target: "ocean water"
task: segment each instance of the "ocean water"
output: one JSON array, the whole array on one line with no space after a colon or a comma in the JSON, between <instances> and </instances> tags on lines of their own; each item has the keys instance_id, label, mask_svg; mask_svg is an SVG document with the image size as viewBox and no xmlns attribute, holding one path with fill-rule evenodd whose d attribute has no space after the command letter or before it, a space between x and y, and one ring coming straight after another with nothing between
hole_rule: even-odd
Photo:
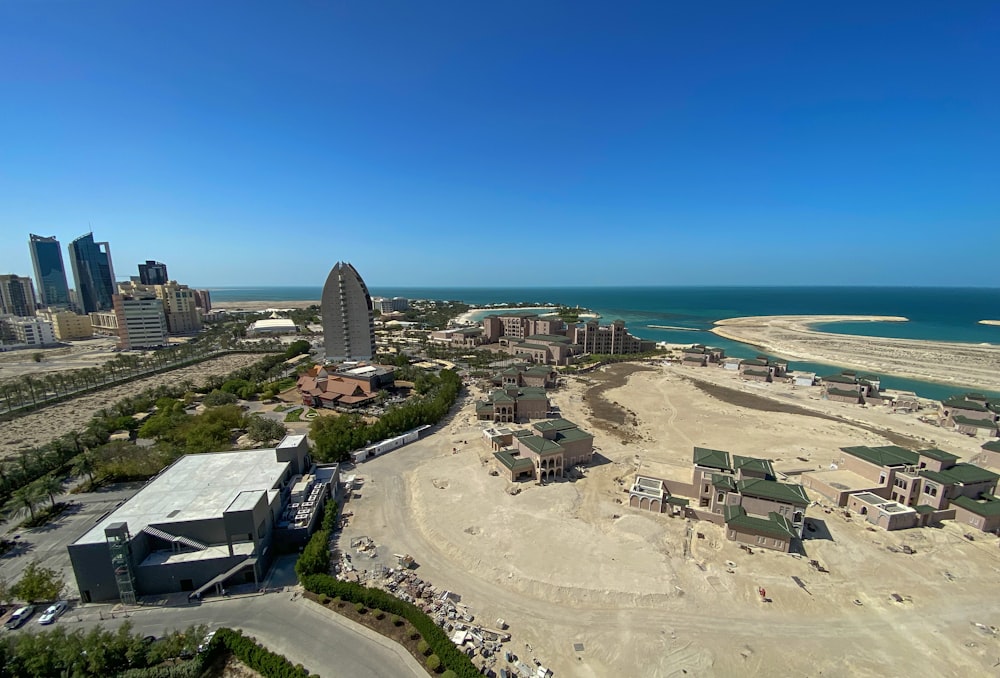
<instances>
[{"instance_id":1,"label":"ocean water","mask_svg":"<svg viewBox=\"0 0 1000 678\"><path fill-rule=\"evenodd\" d=\"M473 305L509 302L550 303L584 307L600 313L604 322L623 318L631 333L646 339L676 343L703 343L723 347L730 356L751 357L760 352L749 346L709 333L714 321L726 318L762 315L878 315L908 317L907 323L837 323L816 327L821 330L848 334L966 342L1000 345L1000 326L978 325L980 319L1000 319L1000 288L772 287L639 287L439 288L370 288L372 295L464 301ZM315 300L321 297L321 286L311 287L248 287L212 288L213 301L284 300ZM937 384L882 375L885 387L912 390L925 397L942 398L969 390ZM839 366L793 362L792 368L828 374Z\"/></svg>"}]
</instances>

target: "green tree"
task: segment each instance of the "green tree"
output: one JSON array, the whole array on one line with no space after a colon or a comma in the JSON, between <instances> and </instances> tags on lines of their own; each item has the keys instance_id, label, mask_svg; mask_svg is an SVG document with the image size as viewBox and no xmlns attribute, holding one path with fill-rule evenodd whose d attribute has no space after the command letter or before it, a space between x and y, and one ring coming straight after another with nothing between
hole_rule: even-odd
<instances>
[{"instance_id":1,"label":"green tree","mask_svg":"<svg viewBox=\"0 0 1000 678\"><path fill-rule=\"evenodd\" d=\"M239 399L233 393L229 393L216 389L205 396L202 402L207 407L212 407L236 403Z\"/></svg>"},{"instance_id":2,"label":"green tree","mask_svg":"<svg viewBox=\"0 0 1000 678\"><path fill-rule=\"evenodd\" d=\"M94 454L90 450L86 450L77 456L72 469L73 473L79 475L83 474L87 475L90 482L93 483L94 479L94 473L96 469L96 459Z\"/></svg>"},{"instance_id":3,"label":"green tree","mask_svg":"<svg viewBox=\"0 0 1000 678\"><path fill-rule=\"evenodd\" d=\"M50 500L53 509L56 504L55 497L63 492L63 481L59 478L53 475L45 475L36 484L39 493L46 494Z\"/></svg>"},{"instance_id":4,"label":"green tree","mask_svg":"<svg viewBox=\"0 0 1000 678\"><path fill-rule=\"evenodd\" d=\"M35 517L35 511L42 498L36 485L28 485L17 489L13 493L11 498L5 506L4 511L7 515L15 518L27 514L33 521Z\"/></svg>"},{"instance_id":5,"label":"green tree","mask_svg":"<svg viewBox=\"0 0 1000 678\"><path fill-rule=\"evenodd\" d=\"M40 566L36 561L32 561L26 567L17 583L10 587L11 593L16 597L31 603L42 601L52 601L60 598L66 586L62 576L58 571Z\"/></svg>"},{"instance_id":6,"label":"green tree","mask_svg":"<svg viewBox=\"0 0 1000 678\"><path fill-rule=\"evenodd\" d=\"M250 439L256 442L263 442L280 439L286 434L287 430L285 426L279 422L273 420L259 415L252 415L249 419L247 427L247 432Z\"/></svg>"}]
</instances>

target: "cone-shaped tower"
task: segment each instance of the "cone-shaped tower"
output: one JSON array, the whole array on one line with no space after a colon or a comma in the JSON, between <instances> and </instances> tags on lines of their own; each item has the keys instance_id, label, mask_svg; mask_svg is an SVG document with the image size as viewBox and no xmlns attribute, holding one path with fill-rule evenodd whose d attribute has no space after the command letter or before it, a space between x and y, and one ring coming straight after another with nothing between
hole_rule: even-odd
<instances>
[{"instance_id":1,"label":"cone-shaped tower","mask_svg":"<svg viewBox=\"0 0 1000 678\"><path fill-rule=\"evenodd\" d=\"M362 278L351 264L338 261L331 271L324 286L321 303L322 322L324 331L326 358L331 361L371 361L375 354L375 339L371 297Z\"/></svg>"}]
</instances>

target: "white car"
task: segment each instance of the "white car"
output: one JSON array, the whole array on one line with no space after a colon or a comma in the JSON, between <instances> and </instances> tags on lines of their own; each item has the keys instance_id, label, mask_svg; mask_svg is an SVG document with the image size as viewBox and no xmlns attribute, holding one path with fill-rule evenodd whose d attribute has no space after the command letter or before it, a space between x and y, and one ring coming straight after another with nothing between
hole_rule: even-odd
<instances>
[{"instance_id":1,"label":"white car","mask_svg":"<svg viewBox=\"0 0 1000 678\"><path fill-rule=\"evenodd\" d=\"M65 612L68 607L67 603L64 601L60 601L48 607L39 618L38 623L42 625L52 624L59 616Z\"/></svg>"}]
</instances>

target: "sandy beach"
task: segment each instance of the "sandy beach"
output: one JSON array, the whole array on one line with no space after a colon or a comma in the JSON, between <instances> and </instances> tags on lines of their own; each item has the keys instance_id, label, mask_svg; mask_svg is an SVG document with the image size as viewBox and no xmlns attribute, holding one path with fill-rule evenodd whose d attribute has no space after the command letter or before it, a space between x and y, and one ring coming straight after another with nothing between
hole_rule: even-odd
<instances>
[{"instance_id":1,"label":"sandy beach","mask_svg":"<svg viewBox=\"0 0 1000 678\"><path fill-rule=\"evenodd\" d=\"M485 312L502 314L509 313L520 313L518 312L530 313L541 312L537 314L542 316L555 315L560 306L554 305L552 306L516 307L477 307L471 308L466 312L457 317L454 322L457 324L473 324L478 321L474 319L476 315ZM601 317L598 313L579 313L580 319L597 319Z\"/></svg>"},{"instance_id":2,"label":"sandy beach","mask_svg":"<svg viewBox=\"0 0 1000 678\"><path fill-rule=\"evenodd\" d=\"M950 342L849 335L816 331L812 326L819 323L842 322L905 322L905 318L893 316L761 316L729 319L718 321L712 331L719 336L751 345L781 358L838 365L882 375L886 374L1000 392L1000 346Z\"/></svg>"},{"instance_id":3,"label":"sandy beach","mask_svg":"<svg viewBox=\"0 0 1000 678\"><path fill-rule=\"evenodd\" d=\"M263 311L269 309L299 309L306 308L312 305L320 305L320 300L272 301L250 301L227 302L225 301L211 303L213 310L242 311Z\"/></svg>"}]
</instances>

